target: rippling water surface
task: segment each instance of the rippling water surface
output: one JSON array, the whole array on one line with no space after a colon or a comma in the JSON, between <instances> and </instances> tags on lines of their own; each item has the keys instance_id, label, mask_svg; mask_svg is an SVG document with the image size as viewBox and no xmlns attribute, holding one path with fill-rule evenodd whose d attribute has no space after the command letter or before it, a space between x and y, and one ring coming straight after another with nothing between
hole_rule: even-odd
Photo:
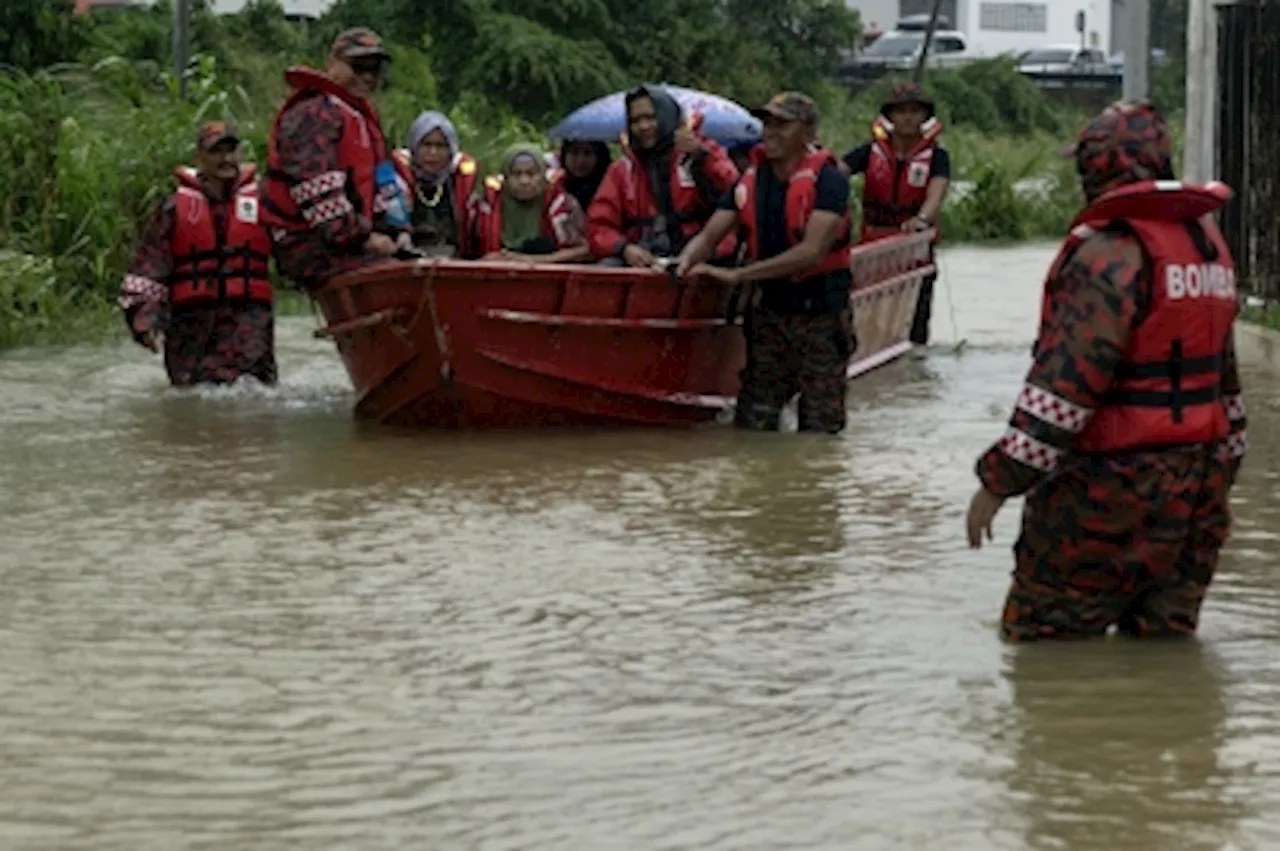
<instances>
[{"instance_id":1,"label":"rippling water surface","mask_svg":"<svg viewBox=\"0 0 1280 851\"><path fill-rule=\"evenodd\" d=\"M280 389L171 392L157 362L135 346L16 352L0 362L0 849L698 849L975 849L1272 849L1280 847L1280 646L1275 568L1280 522L1277 378L1259 366L1246 373L1254 445L1236 494L1237 526L1207 607L1199 644L1003 647L995 636L1019 505L998 517L996 546L971 553L961 539L975 456L999 434L1024 372L1049 246L946 252L929 355L900 361L854 384L849 429L838 439L717 432L411 436L353 425L345 373L329 344L310 339L311 319L282 320Z\"/></svg>"}]
</instances>

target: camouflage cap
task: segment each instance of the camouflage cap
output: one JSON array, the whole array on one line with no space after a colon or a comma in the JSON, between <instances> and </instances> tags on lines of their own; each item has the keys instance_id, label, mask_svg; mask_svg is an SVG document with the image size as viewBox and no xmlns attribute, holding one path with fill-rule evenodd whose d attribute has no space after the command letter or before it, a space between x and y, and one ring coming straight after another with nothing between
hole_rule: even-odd
<instances>
[{"instance_id":1,"label":"camouflage cap","mask_svg":"<svg viewBox=\"0 0 1280 851\"><path fill-rule=\"evenodd\" d=\"M920 84L912 81L903 81L894 85L889 96L881 106L881 113L887 115L894 107L915 104L921 105L932 115L935 109L934 104L928 97Z\"/></svg>"},{"instance_id":2,"label":"camouflage cap","mask_svg":"<svg viewBox=\"0 0 1280 851\"><path fill-rule=\"evenodd\" d=\"M753 116L762 120L771 117L785 121L798 121L810 125L816 125L819 120L819 111L814 99L800 92L788 91L776 95L764 105L750 111Z\"/></svg>"},{"instance_id":3,"label":"camouflage cap","mask_svg":"<svg viewBox=\"0 0 1280 851\"><path fill-rule=\"evenodd\" d=\"M1172 164L1172 139L1163 116L1146 100L1114 103L1088 122L1074 145L1065 152L1074 157L1085 195L1091 200L1110 190L1126 184L1150 180L1174 179Z\"/></svg>"},{"instance_id":4,"label":"camouflage cap","mask_svg":"<svg viewBox=\"0 0 1280 851\"><path fill-rule=\"evenodd\" d=\"M390 57L380 36L370 28L356 27L344 31L335 38L331 48L331 56L345 62L367 57L377 57L390 62Z\"/></svg>"},{"instance_id":5,"label":"camouflage cap","mask_svg":"<svg viewBox=\"0 0 1280 851\"><path fill-rule=\"evenodd\" d=\"M209 151L221 142L230 140L238 145L240 140L234 126L222 120L211 120L203 123L198 131L196 142L198 150Z\"/></svg>"}]
</instances>

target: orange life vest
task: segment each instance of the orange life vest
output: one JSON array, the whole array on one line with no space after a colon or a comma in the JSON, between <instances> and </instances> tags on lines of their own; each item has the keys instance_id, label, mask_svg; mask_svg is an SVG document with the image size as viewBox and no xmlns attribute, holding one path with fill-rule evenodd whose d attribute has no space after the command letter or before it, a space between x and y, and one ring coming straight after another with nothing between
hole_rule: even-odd
<instances>
[{"instance_id":1,"label":"orange life vest","mask_svg":"<svg viewBox=\"0 0 1280 851\"><path fill-rule=\"evenodd\" d=\"M1081 453L1108 453L1172 445L1211 443L1226 439L1231 428L1220 385L1224 354L1238 310L1235 267L1228 245L1209 214L1227 204L1233 193L1222 183L1195 184L1172 181L1149 181L1131 184L1102 195L1078 215L1054 265L1049 280L1080 243L1098 229L1119 225L1137 237L1148 260L1150 287L1149 312L1134 331L1103 400L1078 436L1074 447ZM1207 260L1192 238L1187 224L1197 221L1218 257ZM1042 328L1049 319L1049 294L1047 286L1042 306Z\"/></svg>"},{"instance_id":2,"label":"orange life vest","mask_svg":"<svg viewBox=\"0 0 1280 851\"><path fill-rule=\"evenodd\" d=\"M320 72L306 68L292 68L285 73L285 80L294 89L277 113L268 141L268 166L264 181L263 204L263 221L270 228L296 232L312 229L332 217L325 203L310 208L304 216L298 203L332 192L336 188L345 188L345 198L358 213L371 219L379 210L380 197L376 189L375 174L378 164L387 159L387 151L378 116L369 102L355 96ZM339 168L305 181L295 181L283 171L277 140L281 119L298 101L317 96L327 97L343 114L344 126L337 153Z\"/></svg>"},{"instance_id":3,"label":"orange life vest","mask_svg":"<svg viewBox=\"0 0 1280 851\"><path fill-rule=\"evenodd\" d=\"M785 207L785 216L788 244L793 246L802 241L816 200L818 175L824 165L838 166L838 161L830 151L824 148L813 151L800 161L788 179ZM765 160L763 145L755 147L751 153L751 164L734 191L734 199L747 246L748 258L753 262L759 259L760 235L757 183L759 170L768 166ZM842 269L849 270L851 217L846 209L836 244L818 265L793 276L795 281Z\"/></svg>"},{"instance_id":4,"label":"orange life vest","mask_svg":"<svg viewBox=\"0 0 1280 851\"><path fill-rule=\"evenodd\" d=\"M194 170L183 167L175 171L179 186L175 194L175 223L170 242L172 271L168 278L170 304L176 308L234 301L271 304L273 296L269 275L271 244L269 233L259 220L259 200L254 166L246 165L241 167L222 232L216 230L211 205Z\"/></svg>"},{"instance_id":5,"label":"orange life vest","mask_svg":"<svg viewBox=\"0 0 1280 851\"><path fill-rule=\"evenodd\" d=\"M921 138L900 158L892 145L891 126L883 116L878 116L872 125L873 142L864 180L861 229L859 242L864 243L901 233L901 226L918 213L925 203L928 184L932 176L932 162L938 136L942 131L942 123L934 116L921 126Z\"/></svg>"}]
</instances>

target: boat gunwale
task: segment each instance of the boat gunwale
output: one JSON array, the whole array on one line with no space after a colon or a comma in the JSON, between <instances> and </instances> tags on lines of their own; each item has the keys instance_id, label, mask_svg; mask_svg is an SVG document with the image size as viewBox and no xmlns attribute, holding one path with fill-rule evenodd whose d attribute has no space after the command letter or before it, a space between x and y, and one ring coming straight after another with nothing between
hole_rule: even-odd
<instances>
[{"instance_id":1,"label":"boat gunwale","mask_svg":"<svg viewBox=\"0 0 1280 851\"><path fill-rule=\"evenodd\" d=\"M381 262L343 273L332 278L311 294L316 296L348 288L411 278L429 277L436 281L453 280L513 281L534 276L551 279L544 282L561 285L573 282L631 284L664 282L680 286L699 285L699 281L677 278L672 271L664 273L648 268L604 266L599 264L555 264L532 261L495 261L432 257ZM878 260L891 263L894 255L919 254L916 264L901 274L922 274L921 267L934 265L929 255L935 229L853 245L849 251L850 269L854 274L854 293L864 288L857 285L858 266ZM724 287L734 286L712 281L701 286Z\"/></svg>"}]
</instances>

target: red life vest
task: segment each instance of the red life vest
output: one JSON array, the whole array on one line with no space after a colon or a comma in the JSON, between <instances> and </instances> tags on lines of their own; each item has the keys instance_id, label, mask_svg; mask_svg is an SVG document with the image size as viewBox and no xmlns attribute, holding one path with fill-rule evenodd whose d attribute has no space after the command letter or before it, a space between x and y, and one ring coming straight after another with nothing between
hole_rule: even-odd
<instances>
[{"instance_id":1,"label":"red life vest","mask_svg":"<svg viewBox=\"0 0 1280 851\"><path fill-rule=\"evenodd\" d=\"M802 241L817 197L817 180L823 165L838 166L838 161L830 151L824 148L809 153L799 163L789 177L786 195L785 214L788 245L793 246ZM734 199L747 246L748 258L753 262L759 259L760 244L757 181L759 170L768 166L765 160L763 145L758 145L750 152L751 164L734 191ZM851 217L846 209L836 243L819 265L792 276L794 281L849 268Z\"/></svg>"},{"instance_id":2,"label":"red life vest","mask_svg":"<svg viewBox=\"0 0 1280 851\"><path fill-rule=\"evenodd\" d=\"M217 232L211 205L194 170L181 167L174 172L180 185L175 194L175 222L170 241L172 271L168 278L170 304L175 308L235 301L270 304L274 298L269 277L270 235L259 219L259 200L254 166L246 165L241 167L222 232Z\"/></svg>"},{"instance_id":3,"label":"red life vest","mask_svg":"<svg viewBox=\"0 0 1280 851\"><path fill-rule=\"evenodd\" d=\"M459 242L457 256L464 257L470 256L474 243L473 224L471 220L472 198L478 178L478 164L472 156L464 152L457 152L451 161L453 214ZM411 165L411 153L402 147L393 152L393 160L401 177L410 188L412 203L417 204L416 184Z\"/></svg>"},{"instance_id":4,"label":"red life vest","mask_svg":"<svg viewBox=\"0 0 1280 851\"><path fill-rule=\"evenodd\" d=\"M622 231L630 235L653 224L659 212L647 170L629 144L629 135L625 130L619 137L623 155L617 167L623 169ZM679 229L686 243L700 231L715 211L715 201L701 198L693 171L692 158L673 151L670 158L671 164L669 191L671 208L679 224ZM717 247L715 256L725 256L735 249L735 236L731 233ZM687 127L698 134L704 121L702 113L694 112L687 118ZM700 136L701 143L708 148L718 147L716 143Z\"/></svg>"},{"instance_id":5,"label":"red life vest","mask_svg":"<svg viewBox=\"0 0 1280 851\"><path fill-rule=\"evenodd\" d=\"M1224 354L1238 310L1235 267L1229 247L1209 214L1228 203L1233 192L1222 183L1192 184L1173 181L1149 181L1127 185L1102 195L1076 217L1070 234L1053 265L1049 280L1075 249L1096 230L1118 224L1138 238L1148 262L1150 289L1149 312L1133 332L1106 394L1077 439L1076 450L1083 453L1108 453L1172 445L1211 443L1226 439L1231 428L1220 385ZM1197 221L1218 257L1208 261L1194 242L1187 225ZM1042 305L1042 327L1049 318L1050 293L1047 286Z\"/></svg>"},{"instance_id":6,"label":"red life vest","mask_svg":"<svg viewBox=\"0 0 1280 851\"><path fill-rule=\"evenodd\" d=\"M375 175L378 164L387 158L387 150L379 119L372 105L362 98L358 98L320 72L306 68L292 68L285 73L285 81L294 89L276 115L268 141L268 166L264 181L263 204L263 221L270 228L296 232L310 230L315 226L300 212L297 199L313 198L331 191L336 187L345 187L345 196L356 208L357 213L371 219L378 209L380 199L376 190ZM277 140L281 120L293 106L303 100L318 96L327 97L342 113L345 121L337 152L338 168L305 181L295 181L283 171Z\"/></svg>"},{"instance_id":7,"label":"red life vest","mask_svg":"<svg viewBox=\"0 0 1280 851\"><path fill-rule=\"evenodd\" d=\"M891 126L883 116L878 116L872 125L873 140L864 181L860 244L901 233L901 225L919 213L925 202L928 184L932 176L932 162L937 140L943 126L937 117L931 117L921 127L921 138L900 158L892 145Z\"/></svg>"},{"instance_id":8,"label":"red life vest","mask_svg":"<svg viewBox=\"0 0 1280 851\"><path fill-rule=\"evenodd\" d=\"M503 250L502 238L501 192L503 183L501 176L494 175L485 181L485 192L483 200L477 207L476 228L480 254ZM562 222L568 215L569 199L560 185L551 185L544 191L540 235L554 239L558 247L564 247L566 240Z\"/></svg>"}]
</instances>

